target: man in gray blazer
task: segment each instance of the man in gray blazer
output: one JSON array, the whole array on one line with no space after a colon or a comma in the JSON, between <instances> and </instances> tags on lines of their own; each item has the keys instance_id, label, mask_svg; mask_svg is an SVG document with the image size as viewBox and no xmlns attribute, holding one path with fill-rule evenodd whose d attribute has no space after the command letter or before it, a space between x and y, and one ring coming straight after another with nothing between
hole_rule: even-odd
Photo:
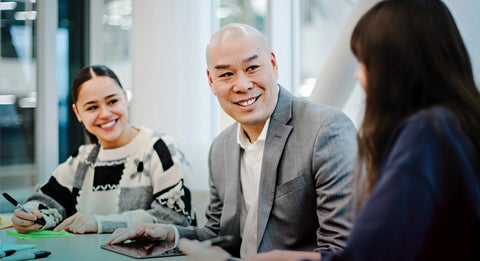
<instances>
[{"instance_id":1,"label":"man in gray blazer","mask_svg":"<svg viewBox=\"0 0 480 261\"><path fill-rule=\"evenodd\" d=\"M222 132L212 143L209 158L210 203L206 212L207 222L203 228L165 225L143 225L115 232L109 242L114 243L141 236L170 241L178 241L179 237L202 240L222 235L233 235L237 240L228 251L235 256L247 257L274 249L284 249L310 251L333 251L344 248L351 224L351 215L353 180L352 169L356 159L356 130L347 116L331 107L319 105L292 95L277 83L278 69L275 54L270 51L266 37L254 28L243 24L229 24L220 29L212 38L207 48L207 74L211 90L225 112L237 121Z\"/></svg>"}]
</instances>

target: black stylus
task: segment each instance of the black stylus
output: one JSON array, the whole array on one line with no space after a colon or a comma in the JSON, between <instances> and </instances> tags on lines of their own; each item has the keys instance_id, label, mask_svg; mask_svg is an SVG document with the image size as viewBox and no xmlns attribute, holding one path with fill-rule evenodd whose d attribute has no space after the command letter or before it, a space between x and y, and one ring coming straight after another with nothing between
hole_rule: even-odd
<instances>
[{"instance_id":1,"label":"black stylus","mask_svg":"<svg viewBox=\"0 0 480 261\"><path fill-rule=\"evenodd\" d=\"M6 193L1 194L13 205L17 208L21 210L26 213L31 213L27 210L19 203L12 197L8 194ZM42 218L35 220L35 223L42 225L42 226L46 224L46 222L44 218L42 216Z\"/></svg>"},{"instance_id":2,"label":"black stylus","mask_svg":"<svg viewBox=\"0 0 480 261\"><path fill-rule=\"evenodd\" d=\"M48 256L52 253L48 251L39 250L41 251L27 252L23 252L23 251L7 257L3 258L2 261L18 261L34 259L43 258Z\"/></svg>"}]
</instances>

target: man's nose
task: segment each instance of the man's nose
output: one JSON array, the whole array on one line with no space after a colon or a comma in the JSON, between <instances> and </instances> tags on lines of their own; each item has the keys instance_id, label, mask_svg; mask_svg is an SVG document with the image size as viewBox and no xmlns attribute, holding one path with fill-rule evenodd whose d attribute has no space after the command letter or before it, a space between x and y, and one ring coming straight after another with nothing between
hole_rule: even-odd
<instances>
[{"instance_id":1,"label":"man's nose","mask_svg":"<svg viewBox=\"0 0 480 261\"><path fill-rule=\"evenodd\" d=\"M243 72L241 72L237 74L235 83L234 87L234 91L239 92L245 92L253 88L253 83L249 76L245 73Z\"/></svg>"}]
</instances>

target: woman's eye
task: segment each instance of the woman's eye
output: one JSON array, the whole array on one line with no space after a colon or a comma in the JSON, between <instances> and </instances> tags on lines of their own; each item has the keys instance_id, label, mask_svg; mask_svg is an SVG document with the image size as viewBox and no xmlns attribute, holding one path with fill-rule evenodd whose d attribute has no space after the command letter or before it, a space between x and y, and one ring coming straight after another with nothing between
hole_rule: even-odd
<instances>
[{"instance_id":1,"label":"woman's eye","mask_svg":"<svg viewBox=\"0 0 480 261\"><path fill-rule=\"evenodd\" d=\"M97 106L90 106L86 108L87 111L91 111L96 109L99 107Z\"/></svg>"},{"instance_id":2,"label":"woman's eye","mask_svg":"<svg viewBox=\"0 0 480 261\"><path fill-rule=\"evenodd\" d=\"M110 100L109 103L110 104L114 104L118 102L118 100L116 99L112 99L114 100Z\"/></svg>"}]
</instances>

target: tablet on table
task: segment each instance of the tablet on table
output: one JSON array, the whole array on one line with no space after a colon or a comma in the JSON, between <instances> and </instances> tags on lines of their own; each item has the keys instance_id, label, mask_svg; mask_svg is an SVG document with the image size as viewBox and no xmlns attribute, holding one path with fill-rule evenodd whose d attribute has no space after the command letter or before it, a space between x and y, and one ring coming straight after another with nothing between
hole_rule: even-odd
<instances>
[{"instance_id":1,"label":"tablet on table","mask_svg":"<svg viewBox=\"0 0 480 261\"><path fill-rule=\"evenodd\" d=\"M178 248L173 248L168 244L163 241L146 242L144 241L130 241L122 244L116 244L110 245L104 244L100 246L101 248L134 258L139 259L164 257L184 255Z\"/></svg>"}]
</instances>

